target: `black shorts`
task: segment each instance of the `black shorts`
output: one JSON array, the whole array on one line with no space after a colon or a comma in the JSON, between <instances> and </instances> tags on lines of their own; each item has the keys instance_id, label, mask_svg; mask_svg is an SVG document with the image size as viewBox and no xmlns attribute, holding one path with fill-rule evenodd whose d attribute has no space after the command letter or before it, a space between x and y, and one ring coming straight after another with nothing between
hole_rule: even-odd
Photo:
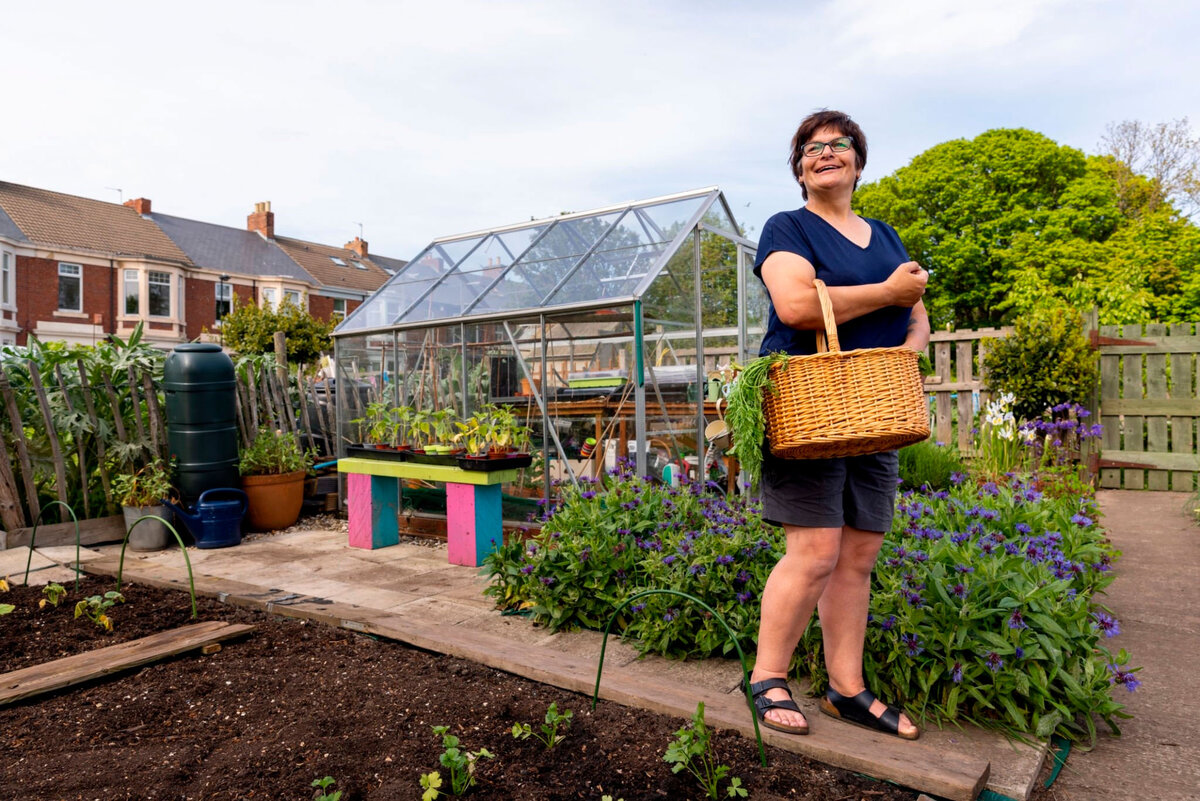
<instances>
[{"instance_id":1,"label":"black shorts","mask_svg":"<svg viewBox=\"0 0 1200 801\"><path fill-rule=\"evenodd\" d=\"M846 525L865 531L884 532L890 530L895 508L898 480L898 453L892 450L863 456L827 459L779 459L765 452L760 485L764 520L775 525L831 528Z\"/></svg>"}]
</instances>

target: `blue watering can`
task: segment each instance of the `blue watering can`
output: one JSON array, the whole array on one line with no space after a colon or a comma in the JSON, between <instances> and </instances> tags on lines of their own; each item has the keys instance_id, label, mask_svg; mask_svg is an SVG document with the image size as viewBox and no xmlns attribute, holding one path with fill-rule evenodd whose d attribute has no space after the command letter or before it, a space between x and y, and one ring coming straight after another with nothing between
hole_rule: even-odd
<instances>
[{"instance_id":1,"label":"blue watering can","mask_svg":"<svg viewBox=\"0 0 1200 801\"><path fill-rule=\"evenodd\" d=\"M193 536L196 547L204 549L234 546L241 543L241 522L247 508L248 500L244 492L235 488L217 488L202 492L196 504L196 514L192 514L177 505L167 502ZM220 494L233 495L232 499L208 500L212 496Z\"/></svg>"}]
</instances>

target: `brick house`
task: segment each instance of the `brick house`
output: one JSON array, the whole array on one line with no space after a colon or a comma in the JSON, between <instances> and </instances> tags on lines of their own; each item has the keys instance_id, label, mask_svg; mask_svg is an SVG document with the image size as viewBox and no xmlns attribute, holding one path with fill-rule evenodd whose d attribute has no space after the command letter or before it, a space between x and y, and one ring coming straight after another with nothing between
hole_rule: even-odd
<instances>
[{"instance_id":1,"label":"brick house","mask_svg":"<svg viewBox=\"0 0 1200 801\"><path fill-rule=\"evenodd\" d=\"M147 339L164 347L196 338L219 327L218 319L232 308L233 299L275 305L288 298L322 319L342 319L406 262L368 255L367 243L358 238L341 248L276 236L270 203L256 203L245 230L152 212L150 199L140 198L115 204L0 181L0 344L25 344L31 332L41 340L92 343L111 333L126 335L142 322Z\"/></svg>"}]
</instances>

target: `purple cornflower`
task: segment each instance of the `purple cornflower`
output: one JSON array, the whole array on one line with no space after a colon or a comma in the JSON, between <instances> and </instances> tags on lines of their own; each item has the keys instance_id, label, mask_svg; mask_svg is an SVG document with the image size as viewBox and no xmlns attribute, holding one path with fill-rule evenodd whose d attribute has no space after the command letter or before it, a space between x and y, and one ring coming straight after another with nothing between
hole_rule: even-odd
<instances>
[{"instance_id":1,"label":"purple cornflower","mask_svg":"<svg viewBox=\"0 0 1200 801\"><path fill-rule=\"evenodd\" d=\"M597 493L591 490L588 490L581 492L581 498L585 500L589 500L595 497Z\"/></svg>"},{"instance_id":2,"label":"purple cornflower","mask_svg":"<svg viewBox=\"0 0 1200 801\"><path fill-rule=\"evenodd\" d=\"M706 567L701 564L697 563L690 566L688 572L692 575L703 575L706 571Z\"/></svg>"},{"instance_id":3,"label":"purple cornflower","mask_svg":"<svg viewBox=\"0 0 1200 801\"><path fill-rule=\"evenodd\" d=\"M1014 658L1017 659L1023 659L1025 655L1025 652L1023 648L1019 646L1015 647Z\"/></svg>"},{"instance_id":4,"label":"purple cornflower","mask_svg":"<svg viewBox=\"0 0 1200 801\"><path fill-rule=\"evenodd\" d=\"M983 495L985 494L994 497L998 496L1000 493L998 486L993 482L987 482L980 487L980 494Z\"/></svg>"},{"instance_id":5,"label":"purple cornflower","mask_svg":"<svg viewBox=\"0 0 1200 801\"><path fill-rule=\"evenodd\" d=\"M952 669L951 674L952 681L956 683L961 683L963 676L963 669L961 663L956 661Z\"/></svg>"},{"instance_id":6,"label":"purple cornflower","mask_svg":"<svg viewBox=\"0 0 1200 801\"><path fill-rule=\"evenodd\" d=\"M1093 524L1093 520L1081 514L1075 514L1070 520L1071 523L1085 528Z\"/></svg>"},{"instance_id":7,"label":"purple cornflower","mask_svg":"<svg viewBox=\"0 0 1200 801\"><path fill-rule=\"evenodd\" d=\"M669 566L673 564L678 558L676 555L669 555L662 558L662 564Z\"/></svg>"},{"instance_id":8,"label":"purple cornflower","mask_svg":"<svg viewBox=\"0 0 1200 801\"><path fill-rule=\"evenodd\" d=\"M1003 660L995 651L989 652L985 658L985 664L993 673L998 672L1005 662Z\"/></svg>"},{"instance_id":9,"label":"purple cornflower","mask_svg":"<svg viewBox=\"0 0 1200 801\"><path fill-rule=\"evenodd\" d=\"M1031 527L1024 523L1017 523L1014 528L1018 534L1026 535L1031 533Z\"/></svg>"},{"instance_id":10,"label":"purple cornflower","mask_svg":"<svg viewBox=\"0 0 1200 801\"><path fill-rule=\"evenodd\" d=\"M591 548L584 548L579 554L579 562L587 562L591 555Z\"/></svg>"},{"instance_id":11,"label":"purple cornflower","mask_svg":"<svg viewBox=\"0 0 1200 801\"><path fill-rule=\"evenodd\" d=\"M528 575L533 572L536 566L530 564L523 566L520 570L521 574Z\"/></svg>"},{"instance_id":12,"label":"purple cornflower","mask_svg":"<svg viewBox=\"0 0 1200 801\"><path fill-rule=\"evenodd\" d=\"M960 582L953 585L950 589L950 594L961 600L965 600L969 592L969 591L965 584Z\"/></svg>"},{"instance_id":13,"label":"purple cornflower","mask_svg":"<svg viewBox=\"0 0 1200 801\"><path fill-rule=\"evenodd\" d=\"M963 483L966 479L966 474L962 472L955 471L951 473L950 479L953 485L959 485Z\"/></svg>"},{"instance_id":14,"label":"purple cornflower","mask_svg":"<svg viewBox=\"0 0 1200 801\"><path fill-rule=\"evenodd\" d=\"M1134 677L1133 673L1122 668L1118 665L1114 663L1109 663L1107 667L1110 673L1110 683L1114 684L1118 683L1124 685L1129 692L1133 692L1141 686L1141 682Z\"/></svg>"},{"instance_id":15,"label":"purple cornflower","mask_svg":"<svg viewBox=\"0 0 1200 801\"><path fill-rule=\"evenodd\" d=\"M753 598L753 594L749 591L745 591L737 593L736 597L739 602L743 604L749 603Z\"/></svg>"},{"instance_id":16,"label":"purple cornflower","mask_svg":"<svg viewBox=\"0 0 1200 801\"><path fill-rule=\"evenodd\" d=\"M733 563L734 559L733 555L720 555L715 560L718 565L728 565Z\"/></svg>"},{"instance_id":17,"label":"purple cornflower","mask_svg":"<svg viewBox=\"0 0 1200 801\"><path fill-rule=\"evenodd\" d=\"M551 586L556 582L556 578L551 576L549 577L542 577L541 582L547 587Z\"/></svg>"},{"instance_id":18,"label":"purple cornflower","mask_svg":"<svg viewBox=\"0 0 1200 801\"><path fill-rule=\"evenodd\" d=\"M734 580L735 584L743 585L750 581L751 575L744 569L738 572Z\"/></svg>"},{"instance_id":19,"label":"purple cornflower","mask_svg":"<svg viewBox=\"0 0 1200 801\"><path fill-rule=\"evenodd\" d=\"M897 622L897 617L894 615L889 615L886 619L881 622L880 626L883 631L888 631L892 629Z\"/></svg>"},{"instance_id":20,"label":"purple cornflower","mask_svg":"<svg viewBox=\"0 0 1200 801\"><path fill-rule=\"evenodd\" d=\"M955 544L961 544L969 540L971 536L969 532L955 532L951 534L951 541Z\"/></svg>"},{"instance_id":21,"label":"purple cornflower","mask_svg":"<svg viewBox=\"0 0 1200 801\"><path fill-rule=\"evenodd\" d=\"M1009 618L1007 624L1009 629L1019 630L1028 628L1028 626L1025 622L1022 614L1019 609L1014 609Z\"/></svg>"},{"instance_id":22,"label":"purple cornflower","mask_svg":"<svg viewBox=\"0 0 1200 801\"><path fill-rule=\"evenodd\" d=\"M1097 611L1092 613L1093 621L1093 628L1102 631L1106 638L1114 637L1120 634L1120 630L1119 623L1117 619L1101 611Z\"/></svg>"},{"instance_id":23,"label":"purple cornflower","mask_svg":"<svg viewBox=\"0 0 1200 801\"><path fill-rule=\"evenodd\" d=\"M678 608L671 608L664 614L662 619L667 622L673 621L678 615Z\"/></svg>"},{"instance_id":24,"label":"purple cornflower","mask_svg":"<svg viewBox=\"0 0 1200 801\"><path fill-rule=\"evenodd\" d=\"M914 657L920 654L924 649L920 646L918 636L914 633L901 634L901 642L905 645L907 656Z\"/></svg>"}]
</instances>

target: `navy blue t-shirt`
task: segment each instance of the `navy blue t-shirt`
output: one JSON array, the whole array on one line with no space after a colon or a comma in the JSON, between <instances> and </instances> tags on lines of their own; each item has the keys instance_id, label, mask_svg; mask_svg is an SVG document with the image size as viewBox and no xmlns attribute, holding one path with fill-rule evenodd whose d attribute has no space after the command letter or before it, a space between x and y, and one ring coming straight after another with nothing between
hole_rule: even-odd
<instances>
[{"instance_id":1,"label":"navy blue t-shirt","mask_svg":"<svg viewBox=\"0 0 1200 801\"><path fill-rule=\"evenodd\" d=\"M863 218L871 227L871 238L866 248L859 247L818 215L804 208L775 214L766 222L759 240L754 273L761 280L762 264L772 252L783 251L798 254L814 265L817 277L828 286L845 286L881 283L901 264L911 260L893 227L878 220ZM911 313L909 307L889 306L840 324L837 329L841 350L903 346ZM815 331L793 329L780 321L772 302L769 308L767 329L760 350L760 356L782 351L794 356L817 353Z\"/></svg>"}]
</instances>

